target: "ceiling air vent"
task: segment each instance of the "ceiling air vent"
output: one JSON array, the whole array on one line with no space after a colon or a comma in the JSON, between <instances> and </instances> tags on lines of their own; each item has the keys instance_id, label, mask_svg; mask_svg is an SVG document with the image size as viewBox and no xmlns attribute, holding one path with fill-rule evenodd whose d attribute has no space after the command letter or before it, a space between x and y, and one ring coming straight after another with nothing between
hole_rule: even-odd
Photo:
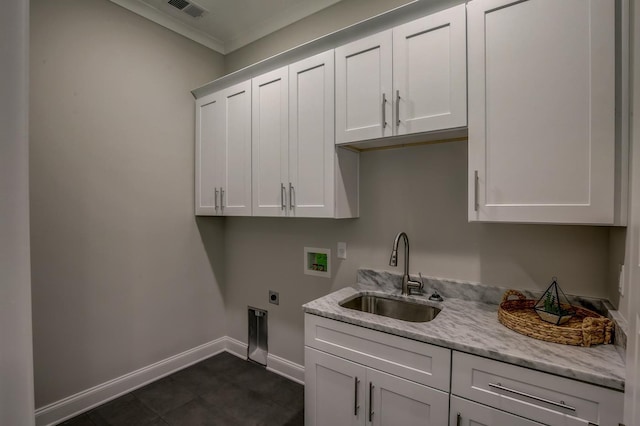
<instances>
[{"instance_id":1,"label":"ceiling air vent","mask_svg":"<svg viewBox=\"0 0 640 426\"><path fill-rule=\"evenodd\" d=\"M187 1L183 0L169 0L168 3L169 4L172 6L176 7L177 9L182 10L186 7L190 5L191 4Z\"/></svg>"},{"instance_id":2,"label":"ceiling air vent","mask_svg":"<svg viewBox=\"0 0 640 426\"><path fill-rule=\"evenodd\" d=\"M169 0L168 4L180 10L194 18L202 17L207 11L202 7L191 2L184 0Z\"/></svg>"}]
</instances>

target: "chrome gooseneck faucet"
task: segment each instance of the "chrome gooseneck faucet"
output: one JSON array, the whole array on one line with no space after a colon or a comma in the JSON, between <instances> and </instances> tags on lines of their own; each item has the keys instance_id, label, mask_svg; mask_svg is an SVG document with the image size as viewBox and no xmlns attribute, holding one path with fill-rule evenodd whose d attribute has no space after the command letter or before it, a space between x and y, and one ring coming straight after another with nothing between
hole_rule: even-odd
<instances>
[{"instance_id":1,"label":"chrome gooseneck faucet","mask_svg":"<svg viewBox=\"0 0 640 426\"><path fill-rule=\"evenodd\" d=\"M402 295L409 295L412 289L421 290L423 286L421 282L413 281L409 279L409 240L407 235L405 232L401 232L396 235L394 242L389 264L391 266L397 266L398 246L400 239L403 238L404 242L404 271L402 281Z\"/></svg>"}]
</instances>

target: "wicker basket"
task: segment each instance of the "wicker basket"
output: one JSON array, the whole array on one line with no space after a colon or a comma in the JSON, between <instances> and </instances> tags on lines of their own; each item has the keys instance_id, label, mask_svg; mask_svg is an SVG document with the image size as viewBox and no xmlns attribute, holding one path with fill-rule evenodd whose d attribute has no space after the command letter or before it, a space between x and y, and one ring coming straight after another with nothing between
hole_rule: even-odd
<instances>
[{"instance_id":1,"label":"wicker basket","mask_svg":"<svg viewBox=\"0 0 640 426\"><path fill-rule=\"evenodd\" d=\"M607 344L612 343L613 321L587 309L579 307L572 307L577 312L568 322L559 326L541 320L534 310L535 300L526 299L523 294L515 290L508 290L504 295L498 311L498 320L507 327L519 333L541 340L570 345L589 347L598 344ZM508 300L512 296L517 296L517 300Z\"/></svg>"}]
</instances>

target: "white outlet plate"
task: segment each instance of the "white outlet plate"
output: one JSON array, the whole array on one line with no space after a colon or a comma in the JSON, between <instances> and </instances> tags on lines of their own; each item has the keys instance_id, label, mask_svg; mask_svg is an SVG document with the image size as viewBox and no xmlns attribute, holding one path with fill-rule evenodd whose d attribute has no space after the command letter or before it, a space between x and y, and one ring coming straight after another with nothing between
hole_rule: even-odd
<instances>
[{"instance_id":1,"label":"white outlet plate","mask_svg":"<svg viewBox=\"0 0 640 426\"><path fill-rule=\"evenodd\" d=\"M347 246L346 242L338 242L337 245L337 258L340 259L346 259L347 255Z\"/></svg>"}]
</instances>

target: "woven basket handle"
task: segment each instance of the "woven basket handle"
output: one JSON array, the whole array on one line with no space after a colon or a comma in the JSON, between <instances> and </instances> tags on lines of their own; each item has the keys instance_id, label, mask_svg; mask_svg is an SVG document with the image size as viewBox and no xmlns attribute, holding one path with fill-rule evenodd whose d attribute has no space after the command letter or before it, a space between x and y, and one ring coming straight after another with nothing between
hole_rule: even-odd
<instances>
[{"instance_id":1,"label":"woven basket handle","mask_svg":"<svg viewBox=\"0 0 640 426\"><path fill-rule=\"evenodd\" d=\"M611 320L607 318L594 318L590 317L583 320L582 329L583 339L582 346L589 347L593 344L597 344L601 343L608 344L612 343L612 334L613 324Z\"/></svg>"},{"instance_id":2,"label":"woven basket handle","mask_svg":"<svg viewBox=\"0 0 640 426\"><path fill-rule=\"evenodd\" d=\"M523 300L527 298L520 292L512 289L505 292L502 298L501 304L502 303L506 302L509 298L511 296L517 296L518 299Z\"/></svg>"}]
</instances>

